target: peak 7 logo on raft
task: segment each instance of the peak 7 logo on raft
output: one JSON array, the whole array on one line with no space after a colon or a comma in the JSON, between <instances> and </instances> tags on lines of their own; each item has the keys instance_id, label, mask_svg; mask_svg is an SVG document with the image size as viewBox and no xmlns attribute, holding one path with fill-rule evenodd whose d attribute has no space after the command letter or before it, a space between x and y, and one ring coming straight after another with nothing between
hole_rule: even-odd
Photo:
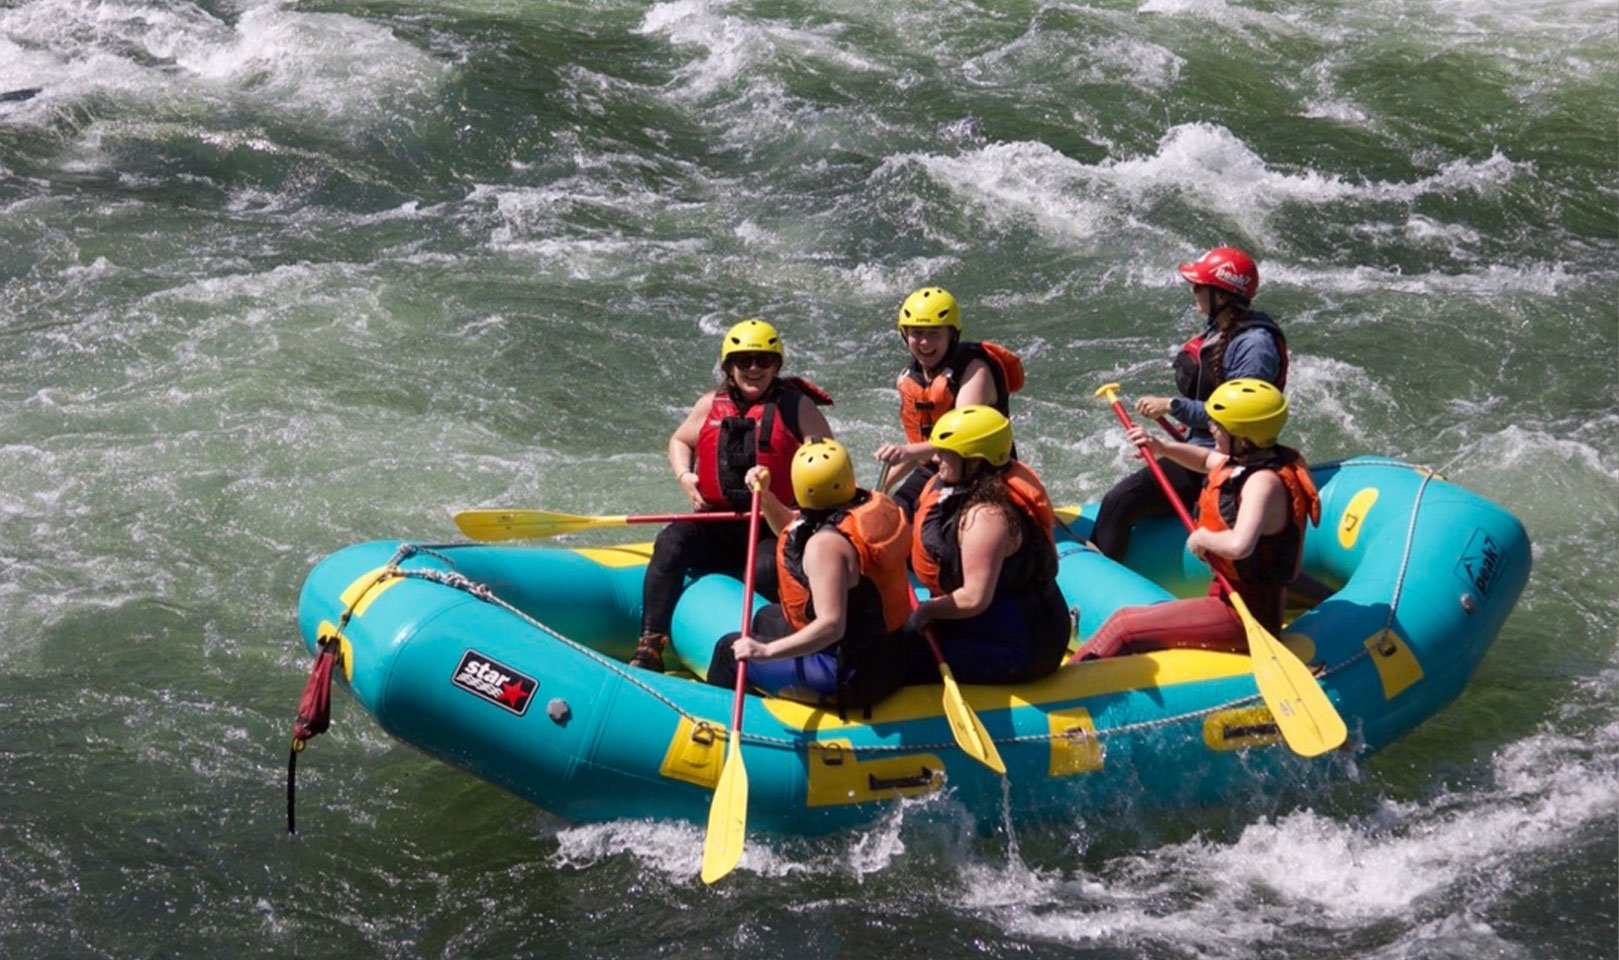
<instances>
[{"instance_id":1,"label":"peak 7 logo on raft","mask_svg":"<svg viewBox=\"0 0 1619 960\"><path fill-rule=\"evenodd\" d=\"M518 715L524 715L538 685L538 681L469 648L464 654L452 679L455 685Z\"/></svg>"},{"instance_id":2,"label":"peak 7 logo on raft","mask_svg":"<svg viewBox=\"0 0 1619 960\"><path fill-rule=\"evenodd\" d=\"M1488 599L1506 564L1506 556L1500 545L1482 529L1476 529L1467 549L1455 567L1455 574L1476 593L1480 601Z\"/></svg>"}]
</instances>

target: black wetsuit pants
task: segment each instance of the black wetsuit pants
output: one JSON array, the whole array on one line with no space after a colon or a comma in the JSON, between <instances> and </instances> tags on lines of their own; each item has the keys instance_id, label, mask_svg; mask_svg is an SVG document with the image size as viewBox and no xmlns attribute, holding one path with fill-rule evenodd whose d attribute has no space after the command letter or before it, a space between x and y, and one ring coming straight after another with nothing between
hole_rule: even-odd
<instances>
[{"instance_id":1,"label":"black wetsuit pants","mask_svg":"<svg viewBox=\"0 0 1619 960\"><path fill-rule=\"evenodd\" d=\"M1149 468L1144 466L1114 485L1104 496L1099 508L1091 539L1102 554L1121 563L1129 547L1132 526L1143 520L1174 514L1173 508ZM1204 475L1161 457L1158 462L1189 512L1194 508L1204 481Z\"/></svg>"},{"instance_id":2,"label":"black wetsuit pants","mask_svg":"<svg viewBox=\"0 0 1619 960\"><path fill-rule=\"evenodd\" d=\"M712 573L721 573L742 578L747 555L748 519L732 521L674 521L665 526L656 538L652 557L645 571L642 604L642 633L669 634L676 605L684 588L686 578ZM775 536L761 519L755 569L755 591L772 602L777 599L775 548Z\"/></svg>"}]
</instances>

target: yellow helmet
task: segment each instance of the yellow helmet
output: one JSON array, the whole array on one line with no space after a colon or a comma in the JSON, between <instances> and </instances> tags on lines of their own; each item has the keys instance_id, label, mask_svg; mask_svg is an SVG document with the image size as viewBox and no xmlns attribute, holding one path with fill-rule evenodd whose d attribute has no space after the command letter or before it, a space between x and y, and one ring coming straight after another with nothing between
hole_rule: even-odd
<instances>
[{"instance_id":1,"label":"yellow helmet","mask_svg":"<svg viewBox=\"0 0 1619 960\"><path fill-rule=\"evenodd\" d=\"M1288 406L1285 397L1279 389L1270 383L1259 379L1238 378L1224 382L1216 388L1204 404L1209 417L1233 436L1247 439L1260 446L1269 446L1275 443L1288 417Z\"/></svg>"},{"instance_id":2,"label":"yellow helmet","mask_svg":"<svg viewBox=\"0 0 1619 960\"><path fill-rule=\"evenodd\" d=\"M842 505L854 497L857 489L852 463L846 448L834 439L817 437L808 439L796 452L791 463L791 478L795 499L799 507L811 509L826 509Z\"/></svg>"},{"instance_id":3,"label":"yellow helmet","mask_svg":"<svg viewBox=\"0 0 1619 960\"><path fill-rule=\"evenodd\" d=\"M901 329L909 326L928 327L950 327L960 331L961 325L956 300L948 291L938 287L926 287L917 290L908 296L901 307L898 316L898 323Z\"/></svg>"},{"instance_id":4,"label":"yellow helmet","mask_svg":"<svg viewBox=\"0 0 1619 960\"><path fill-rule=\"evenodd\" d=\"M985 405L968 405L950 410L936 421L929 436L929 443L936 449L951 451L965 459L981 458L995 466L1002 466L1010 460L1013 439L1010 421L993 407Z\"/></svg>"},{"instance_id":5,"label":"yellow helmet","mask_svg":"<svg viewBox=\"0 0 1619 960\"><path fill-rule=\"evenodd\" d=\"M721 365L732 353L772 353L784 359L784 351L779 334L771 324L759 319L746 319L732 326L722 340Z\"/></svg>"}]
</instances>

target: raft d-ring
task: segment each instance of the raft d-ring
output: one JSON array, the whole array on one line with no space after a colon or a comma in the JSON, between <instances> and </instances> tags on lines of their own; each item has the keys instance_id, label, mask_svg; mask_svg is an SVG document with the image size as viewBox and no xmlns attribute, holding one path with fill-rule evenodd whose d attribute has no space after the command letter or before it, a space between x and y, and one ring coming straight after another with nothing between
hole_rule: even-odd
<instances>
[{"instance_id":1,"label":"raft d-ring","mask_svg":"<svg viewBox=\"0 0 1619 960\"><path fill-rule=\"evenodd\" d=\"M845 762L846 752L842 743L830 742L822 745L821 744L822 761L825 766L840 766Z\"/></svg>"},{"instance_id":2,"label":"raft d-ring","mask_svg":"<svg viewBox=\"0 0 1619 960\"><path fill-rule=\"evenodd\" d=\"M697 722L692 731L690 737L691 741L703 746L708 746L714 743L717 735L715 729L707 720Z\"/></svg>"}]
</instances>

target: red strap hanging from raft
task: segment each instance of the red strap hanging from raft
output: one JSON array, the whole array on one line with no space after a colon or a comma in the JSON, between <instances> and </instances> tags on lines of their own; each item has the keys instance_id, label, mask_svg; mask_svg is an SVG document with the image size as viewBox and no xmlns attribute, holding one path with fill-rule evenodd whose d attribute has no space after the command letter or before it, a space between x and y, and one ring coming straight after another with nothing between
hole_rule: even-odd
<instances>
[{"instance_id":1,"label":"red strap hanging from raft","mask_svg":"<svg viewBox=\"0 0 1619 960\"><path fill-rule=\"evenodd\" d=\"M307 741L327 730L330 724L331 687L333 670L339 659L339 638L335 633L321 638L319 649L301 697L297 717L293 725L293 736L288 765L287 804L288 833L295 833L295 802L296 762Z\"/></svg>"}]
</instances>

